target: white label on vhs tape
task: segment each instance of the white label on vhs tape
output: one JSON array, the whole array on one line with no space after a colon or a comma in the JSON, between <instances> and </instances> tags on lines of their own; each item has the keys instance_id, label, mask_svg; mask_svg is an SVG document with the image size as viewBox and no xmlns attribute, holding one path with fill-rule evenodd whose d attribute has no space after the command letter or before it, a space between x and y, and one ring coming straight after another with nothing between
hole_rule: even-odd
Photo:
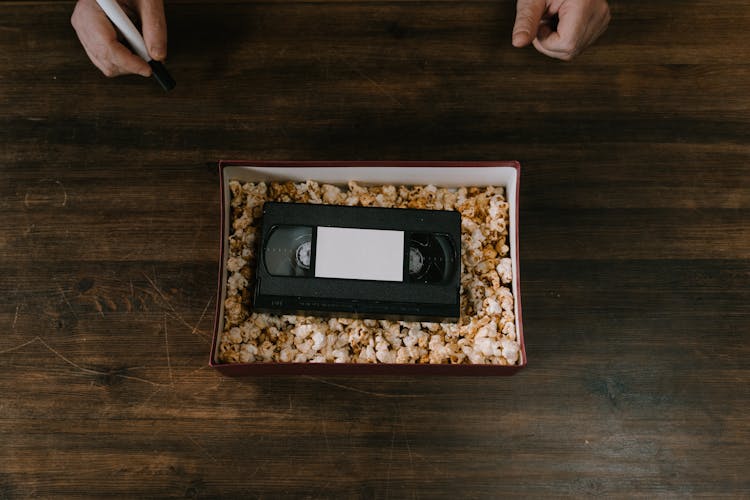
<instances>
[{"instance_id":1,"label":"white label on vhs tape","mask_svg":"<svg viewBox=\"0 0 750 500\"><path fill-rule=\"evenodd\" d=\"M404 232L400 231L333 227L318 226L315 262L315 277L403 282Z\"/></svg>"}]
</instances>

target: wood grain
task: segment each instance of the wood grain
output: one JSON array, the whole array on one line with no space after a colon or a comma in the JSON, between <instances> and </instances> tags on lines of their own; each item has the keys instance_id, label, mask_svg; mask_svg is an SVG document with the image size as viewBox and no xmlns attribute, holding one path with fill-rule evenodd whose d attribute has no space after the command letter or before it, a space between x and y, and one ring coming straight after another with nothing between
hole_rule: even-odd
<instances>
[{"instance_id":1,"label":"wood grain","mask_svg":"<svg viewBox=\"0 0 750 500\"><path fill-rule=\"evenodd\" d=\"M90 65L69 24L72 2L0 2L0 406L0 498L51 497L446 498L524 496L747 497L750 493L750 192L750 49L746 43L750 6L746 1L612 2L613 23L599 43L569 65L510 47L513 1L272 1L256 2L168 2L169 67L179 86L166 96L154 82L131 76L108 81ZM521 276L529 367L510 378L224 378L207 367L217 268L219 221L217 159L281 159L521 160Z\"/></svg>"}]
</instances>

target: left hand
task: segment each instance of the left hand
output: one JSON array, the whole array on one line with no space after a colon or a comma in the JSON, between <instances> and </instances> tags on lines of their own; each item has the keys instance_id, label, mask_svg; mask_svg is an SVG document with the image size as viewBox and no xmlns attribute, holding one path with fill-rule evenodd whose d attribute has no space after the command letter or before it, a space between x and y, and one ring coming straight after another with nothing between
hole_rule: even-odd
<instances>
[{"instance_id":1,"label":"left hand","mask_svg":"<svg viewBox=\"0 0 750 500\"><path fill-rule=\"evenodd\" d=\"M607 0L518 0L516 20L514 25L512 42L515 47L523 47L532 43L539 52L548 56L568 61L575 57L604 33L611 18ZM559 17L556 30L551 27L549 21L555 16Z\"/></svg>"}]
</instances>

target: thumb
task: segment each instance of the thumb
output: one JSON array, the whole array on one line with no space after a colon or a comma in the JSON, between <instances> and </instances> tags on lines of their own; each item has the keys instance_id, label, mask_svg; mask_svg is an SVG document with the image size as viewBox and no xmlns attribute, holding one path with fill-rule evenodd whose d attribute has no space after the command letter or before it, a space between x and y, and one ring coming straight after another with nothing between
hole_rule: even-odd
<instances>
[{"instance_id":1,"label":"thumb","mask_svg":"<svg viewBox=\"0 0 750 500\"><path fill-rule=\"evenodd\" d=\"M167 29L163 3L163 0L136 0L136 6L140 15L144 40L148 51L152 59L160 61L165 59L167 54Z\"/></svg>"},{"instance_id":2,"label":"thumb","mask_svg":"<svg viewBox=\"0 0 750 500\"><path fill-rule=\"evenodd\" d=\"M523 47L529 45L536 37L539 24L546 9L546 0L518 0L516 18L513 30L512 41L513 46L518 47Z\"/></svg>"}]
</instances>

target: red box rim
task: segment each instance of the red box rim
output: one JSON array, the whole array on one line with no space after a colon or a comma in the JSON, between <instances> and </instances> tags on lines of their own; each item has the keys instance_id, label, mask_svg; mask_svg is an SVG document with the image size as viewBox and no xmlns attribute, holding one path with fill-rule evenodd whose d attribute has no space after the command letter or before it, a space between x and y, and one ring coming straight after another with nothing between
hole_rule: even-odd
<instances>
[{"instance_id":1,"label":"red box rim","mask_svg":"<svg viewBox=\"0 0 750 500\"><path fill-rule=\"evenodd\" d=\"M224 168L236 166L282 167L298 168L309 167L411 167L434 168L489 167L510 167L517 170L515 200L518 206L520 190L520 163L516 161L337 161L220 160L218 164L220 185L220 204L221 220L219 246L219 270L216 305L209 365L224 374L232 376L247 375L297 375L301 374L318 375L436 375L470 376L511 375L527 365L527 360L522 319L519 246L517 236L515 248L511 249L515 257L514 277L516 281L517 294L514 298L517 305L517 331L521 352L521 363L513 366L463 364L459 365L443 364L398 364L376 363L305 363L283 362L237 363L220 363L215 361L219 333L220 316L223 309L221 301L223 281L224 253L224 230L227 214L224 206L225 188ZM519 230L519 210L516 208L514 224L517 235Z\"/></svg>"}]
</instances>

